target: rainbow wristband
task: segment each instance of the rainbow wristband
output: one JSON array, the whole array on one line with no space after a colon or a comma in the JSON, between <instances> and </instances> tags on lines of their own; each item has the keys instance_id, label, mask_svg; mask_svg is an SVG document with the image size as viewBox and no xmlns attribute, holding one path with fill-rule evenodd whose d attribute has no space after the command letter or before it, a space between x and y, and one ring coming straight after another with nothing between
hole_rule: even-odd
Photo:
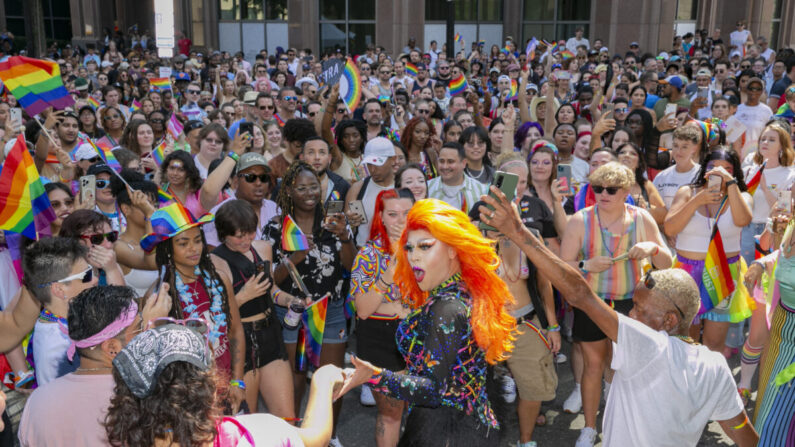
<instances>
[{"instance_id":1,"label":"rainbow wristband","mask_svg":"<svg viewBox=\"0 0 795 447\"><path fill-rule=\"evenodd\" d=\"M227 154L228 157L232 159L237 163L239 160L239 156L235 153L231 151L230 150Z\"/></svg>"},{"instance_id":2,"label":"rainbow wristband","mask_svg":"<svg viewBox=\"0 0 795 447\"><path fill-rule=\"evenodd\" d=\"M547 331L552 332L558 332L561 330L560 326L556 324L557 325L552 325L548 327L547 326Z\"/></svg>"},{"instance_id":3,"label":"rainbow wristband","mask_svg":"<svg viewBox=\"0 0 795 447\"><path fill-rule=\"evenodd\" d=\"M366 382L372 385L377 385L379 382L384 369L380 368L375 368L374 372L370 379Z\"/></svg>"},{"instance_id":4,"label":"rainbow wristband","mask_svg":"<svg viewBox=\"0 0 795 447\"><path fill-rule=\"evenodd\" d=\"M246 386L243 380L231 380L230 382L230 386L236 387L242 390L246 390Z\"/></svg>"},{"instance_id":5,"label":"rainbow wristband","mask_svg":"<svg viewBox=\"0 0 795 447\"><path fill-rule=\"evenodd\" d=\"M746 426L748 422L748 418L746 414L745 418L742 423L736 426L732 427L731 426L732 430L739 430Z\"/></svg>"}]
</instances>

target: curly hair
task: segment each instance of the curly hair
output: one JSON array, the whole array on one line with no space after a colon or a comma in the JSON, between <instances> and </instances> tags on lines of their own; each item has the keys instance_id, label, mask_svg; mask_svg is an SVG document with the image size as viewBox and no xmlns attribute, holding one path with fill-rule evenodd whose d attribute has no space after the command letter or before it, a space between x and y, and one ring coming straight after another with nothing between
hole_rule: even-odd
<instances>
[{"instance_id":1,"label":"curly hair","mask_svg":"<svg viewBox=\"0 0 795 447\"><path fill-rule=\"evenodd\" d=\"M472 311L470 321L476 343L485 353L486 360L491 364L504 360L513 349L513 332L516 328L516 320L506 311L506 305L514 302L513 296L505 283L496 273L500 260L494 249L494 242L482 236L480 232L470 221L466 214L436 199L426 199L416 202L409 212L405 229L399 243L396 253L397 263L394 279L399 286L404 298L412 308L420 308L428 299L428 294L419 288L404 248L409 232L421 229L427 230L436 238L454 249L459 259L461 275L472 297Z\"/></svg>"},{"instance_id":2,"label":"curly hair","mask_svg":"<svg viewBox=\"0 0 795 447\"><path fill-rule=\"evenodd\" d=\"M301 160L297 160L292 163L283 176L281 186L278 193L276 202L282 212L281 216L287 215L294 216L294 205L291 193L292 188L300 173L305 172L309 172L320 182L318 175L309 164ZM325 215L322 200L319 200L315 208L315 217L313 227L313 234L318 231Z\"/></svg>"},{"instance_id":3,"label":"curly hair","mask_svg":"<svg viewBox=\"0 0 795 447\"><path fill-rule=\"evenodd\" d=\"M591 185L612 186L617 186L623 189L629 190L635 182L635 175L630 168L616 161L611 161L599 167L589 175L588 179Z\"/></svg>"},{"instance_id":4,"label":"curly hair","mask_svg":"<svg viewBox=\"0 0 795 447\"><path fill-rule=\"evenodd\" d=\"M422 149L425 153L431 145L431 137L436 136L436 129L432 122L428 119L417 117L413 117L406 125L401 135L400 142L407 150L410 150L413 142L413 132L416 126L420 123L424 123L428 126L430 134L428 139Z\"/></svg>"},{"instance_id":5,"label":"curly hair","mask_svg":"<svg viewBox=\"0 0 795 447\"><path fill-rule=\"evenodd\" d=\"M115 383L114 393L104 423L105 430L111 446L150 446L156 444L155 439L170 437L171 442L183 446L202 445L212 441L216 435L216 422L223 416L216 384L217 380L214 369L203 370L187 362L174 362L166 366L157 378L153 391L150 395L144 398L139 398L133 395L116 368L112 369Z\"/></svg>"},{"instance_id":6,"label":"curly hair","mask_svg":"<svg viewBox=\"0 0 795 447\"><path fill-rule=\"evenodd\" d=\"M201 176L190 153L182 150L176 150L167 155L160 167L160 175L161 181L167 181L167 171L169 166L172 161L177 160L181 161L186 174L186 180L189 190L192 192L198 191L201 187L203 182L202 181Z\"/></svg>"}]
</instances>

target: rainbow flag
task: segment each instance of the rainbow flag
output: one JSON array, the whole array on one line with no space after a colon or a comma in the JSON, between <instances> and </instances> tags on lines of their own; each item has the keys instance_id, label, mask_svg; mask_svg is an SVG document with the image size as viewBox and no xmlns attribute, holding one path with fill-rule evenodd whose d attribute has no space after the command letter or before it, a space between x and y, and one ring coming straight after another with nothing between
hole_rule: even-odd
<instances>
[{"instance_id":1,"label":"rainbow flag","mask_svg":"<svg viewBox=\"0 0 795 447\"><path fill-rule=\"evenodd\" d=\"M348 58L344 67L343 76L347 82L347 89L344 96L341 91L341 96L349 111L352 112L357 108L361 98L362 93L361 88L361 79L359 69L352 60Z\"/></svg>"},{"instance_id":2,"label":"rainbow flag","mask_svg":"<svg viewBox=\"0 0 795 447\"><path fill-rule=\"evenodd\" d=\"M320 355L324 333L327 308L329 295L328 294L311 305L306 309L302 316L303 326L306 332L305 337L305 348L306 356L309 362L316 367L319 367Z\"/></svg>"},{"instance_id":3,"label":"rainbow flag","mask_svg":"<svg viewBox=\"0 0 795 447\"><path fill-rule=\"evenodd\" d=\"M161 92L167 90L171 90L171 83L169 78L152 78L150 81L150 91L159 91Z\"/></svg>"},{"instance_id":4,"label":"rainbow flag","mask_svg":"<svg viewBox=\"0 0 795 447\"><path fill-rule=\"evenodd\" d=\"M459 75L459 77L453 80L449 84L449 90L450 96L454 96L460 93L465 93L468 87L467 79L463 75Z\"/></svg>"},{"instance_id":5,"label":"rainbow flag","mask_svg":"<svg viewBox=\"0 0 795 447\"><path fill-rule=\"evenodd\" d=\"M709 303L706 299L702 298L700 314L713 308L717 305L725 298L731 295L735 289L735 284L733 279L725 252L720 232L716 221L713 229L712 234L704 264L704 269L702 273L702 283L709 296ZM728 201L725 197L716 215L718 217Z\"/></svg>"},{"instance_id":6,"label":"rainbow flag","mask_svg":"<svg viewBox=\"0 0 795 447\"><path fill-rule=\"evenodd\" d=\"M405 69L407 73L411 75L416 77L418 73L418 69L417 66L412 63L408 62L405 65Z\"/></svg>"},{"instance_id":7,"label":"rainbow flag","mask_svg":"<svg viewBox=\"0 0 795 447\"><path fill-rule=\"evenodd\" d=\"M158 167L160 167L163 162L165 158L165 154L164 152L167 145L167 141L168 140L164 139L160 144L156 146L152 152L152 157Z\"/></svg>"},{"instance_id":8,"label":"rainbow flag","mask_svg":"<svg viewBox=\"0 0 795 447\"><path fill-rule=\"evenodd\" d=\"M282 249L286 251L297 251L309 249L309 245L306 237L299 227L288 214L286 214L283 222L281 239Z\"/></svg>"},{"instance_id":9,"label":"rainbow flag","mask_svg":"<svg viewBox=\"0 0 795 447\"><path fill-rule=\"evenodd\" d=\"M527 56L526 61L527 64L535 58L535 51L539 43L537 39L534 36L529 42L526 48L526 52L525 52Z\"/></svg>"},{"instance_id":10,"label":"rainbow flag","mask_svg":"<svg viewBox=\"0 0 795 447\"><path fill-rule=\"evenodd\" d=\"M107 147L100 147L95 144L92 139L86 137L85 141L93 147L104 161L106 165L113 169L117 172L120 172L122 168L120 164L113 154L112 149Z\"/></svg>"},{"instance_id":11,"label":"rainbow flag","mask_svg":"<svg viewBox=\"0 0 795 447\"><path fill-rule=\"evenodd\" d=\"M747 188L747 192L752 196L753 196L755 192L761 181L762 175L766 165L766 160L760 168L750 180L746 184Z\"/></svg>"},{"instance_id":12,"label":"rainbow flag","mask_svg":"<svg viewBox=\"0 0 795 447\"><path fill-rule=\"evenodd\" d=\"M141 108L141 104L137 99L133 99L129 109L131 113L136 111L140 109Z\"/></svg>"},{"instance_id":13,"label":"rainbow flag","mask_svg":"<svg viewBox=\"0 0 795 447\"><path fill-rule=\"evenodd\" d=\"M389 103L391 100L390 96L386 95L379 95L377 99L378 99L379 103Z\"/></svg>"},{"instance_id":14,"label":"rainbow flag","mask_svg":"<svg viewBox=\"0 0 795 447\"><path fill-rule=\"evenodd\" d=\"M174 197L174 196L163 190L158 187L158 201L161 206L169 203L173 201L176 201Z\"/></svg>"},{"instance_id":15,"label":"rainbow flag","mask_svg":"<svg viewBox=\"0 0 795 447\"><path fill-rule=\"evenodd\" d=\"M173 112L167 124L167 129L174 139L177 140L183 132L184 127L177 118Z\"/></svg>"},{"instance_id":16,"label":"rainbow flag","mask_svg":"<svg viewBox=\"0 0 795 447\"><path fill-rule=\"evenodd\" d=\"M391 128L390 127L387 131L387 138L388 138L394 142L400 142L400 136L399 132Z\"/></svg>"},{"instance_id":17,"label":"rainbow flag","mask_svg":"<svg viewBox=\"0 0 795 447\"><path fill-rule=\"evenodd\" d=\"M306 338L306 329L302 324L298 331L295 360L295 367L296 371L307 371L307 365Z\"/></svg>"},{"instance_id":18,"label":"rainbow flag","mask_svg":"<svg viewBox=\"0 0 795 447\"><path fill-rule=\"evenodd\" d=\"M95 110L96 110L100 107L100 103L96 101L97 100L90 96L89 96L87 100L89 106L90 106Z\"/></svg>"},{"instance_id":19,"label":"rainbow flag","mask_svg":"<svg viewBox=\"0 0 795 447\"><path fill-rule=\"evenodd\" d=\"M30 116L36 115L51 107L59 110L74 105L74 100L64 86L61 77L59 65L54 62L20 56L12 56L0 63L0 79Z\"/></svg>"},{"instance_id":20,"label":"rainbow flag","mask_svg":"<svg viewBox=\"0 0 795 447\"><path fill-rule=\"evenodd\" d=\"M57 218L46 193L33 160L25 145L24 135L20 134L5 160L0 176L0 229L21 234L31 239L37 239L37 233L49 231L49 224Z\"/></svg>"},{"instance_id":21,"label":"rainbow flag","mask_svg":"<svg viewBox=\"0 0 795 447\"><path fill-rule=\"evenodd\" d=\"M484 46L486 42L484 42L486 41L481 39L481 40L478 41L478 46Z\"/></svg>"},{"instance_id":22,"label":"rainbow flag","mask_svg":"<svg viewBox=\"0 0 795 447\"><path fill-rule=\"evenodd\" d=\"M502 48L501 47L501 52L502 52L507 55L509 55L511 54L511 50L506 46Z\"/></svg>"},{"instance_id":23,"label":"rainbow flag","mask_svg":"<svg viewBox=\"0 0 795 447\"><path fill-rule=\"evenodd\" d=\"M567 50L563 50L565 51L561 51L560 54L562 56L563 60L567 60L573 58L574 56L574 55L571 51Z\"/></svg>"},{"instance_id":24,"label":"rainbow flag","mask_svg":"<svg viewBox=\"0 0 795 447\"><path fill-rule=\"evenodd\" d=\"M511 86L510 91L508 95L505 99L509 101L517 100L518 98L518 83L516 79L512 79L511 82Z\"/></svg>"},{"instance_id":25,"label":"rainbow flag","mask_svg":"<svg viewBox=\"0 0 795 447\"><path fill-rule=\"evenodd\" d=\"M454 37L454 41L457 43L461 43L464 41L459 33L456 33Z\"/></svg>"}]
</instances>

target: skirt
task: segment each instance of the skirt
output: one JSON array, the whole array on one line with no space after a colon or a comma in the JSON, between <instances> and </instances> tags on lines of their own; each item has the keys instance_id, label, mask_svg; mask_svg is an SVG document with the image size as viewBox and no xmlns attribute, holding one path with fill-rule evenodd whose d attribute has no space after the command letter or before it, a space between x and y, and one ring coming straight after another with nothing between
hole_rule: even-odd
<instances>
[{"instance_id":1,"label":"skirt","mask_svg":"<svg viewBox=\"0 0 795 447\"><path fill-rule=\"evenodd\" d=\"M500 443L500 430L488 427L479 423L474 415L467 415L462 411L449 407L441 406L437 408L417 407L412 408L407 418L404 432L400 439L397 447L458 447L462 446L471 447L498 447Z\"/></svg>"},{"instance_id":2,"label":"skirt","mask_svg":"<svg viewBox=\"0 0 795 447\"><path fill-rule=\"evenodd\" d=\"M356 332L357 348L357 353L360 358L380 367L393 371L403 371L406 367L406 363L397 348L395 336L399 324L402 320L398 318L388 319L381 319L373 314L370 318L357 320Z\"/></svg>"},{"instance_id":3,"label":"skirt","mask_svg":"<svg viewBox=\"0 0 795 447\"><path fill-rule=\"evenodd\" d=\"M769 339L763 355L763 362L759 370L759 387L756 402L754 425L760 436L758 447L795 447L795 380L780 386L775 384L775 378L784 369L795 362L795 309L787 307L780 302L774 312L772 325Z\"/></svg>"},{"instance_id":4,"label":"skirt","mask_svg":"<svg viewBox=\"0 0 795 447\"><path fill-rule=\"evenodd\" d=\"M712 321L737 323L750 317L755 305L742 280L746 270L745 262L738 255L727 259L736 290L728 296L722 297L718 304L713 307L712 301L702 278L705 261L690 259L678 254L674 267L686 270L699 287L701 306L697 315L694 320L694 324L703 319Z\"/></svg>"}]
</instances>

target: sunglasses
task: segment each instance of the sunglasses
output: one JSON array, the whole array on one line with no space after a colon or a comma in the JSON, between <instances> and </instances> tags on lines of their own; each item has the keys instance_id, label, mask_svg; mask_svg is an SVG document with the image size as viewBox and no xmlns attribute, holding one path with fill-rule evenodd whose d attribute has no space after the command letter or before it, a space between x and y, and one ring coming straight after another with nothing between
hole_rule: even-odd
<instances>
[{"instance_id":1,"label":"sunglasses","mask_svg":"<svg viewBox=\"0 0 795 447\"><path fill-rule=\"evenodd\" d=\"M750 87L749 86L748 91L753 91L757 92L762 90L762 88L760 87Z\"/></svg>"},{"instance_id":2,"label":"sunglasses","mask_svg":"<svg viewBox=\"0 0 795 447\"><path fill-rule=\"evenodd\" d=\"M110 182L109 180L99 179L101 180L96 180L95 184L97 189L103 189L107 188L110 184ZM100 157L96 157L94 158L98 158Z\"/></svg>"},{"instance_id":3,"label":"sunglasses","mask_svg":"<svg viewBox=\"0 0 795 447\"><path fill-rule=\"evenodd\" d=\"M92 157L94 158L83 160L86 161L87 161L92 164L95 163L99 162L102 159L98 156Z\"/></svg>"},{"instance_id":4,"label":"sunglasses","mask_svg":"<svg viewBox=\"0 0 795 447\"><path fill-rule=\"evenodd\" d=\"M600 194L605 191L610 195L615 195L621 188L616 186L612 186L608 187L597 185L592 185L592 188L595 194Z\"/></svg>"},{"instance_id":5,"label":"sunglasses","mask_svg":"<svg viewBox=\"0 0 795 447\"><path fill-rule=\"evenodd\" d=\"M259 109L262 110L274 110L274 106L259 106Z\"/></svg>"},{"instance_id":6,"label":"sunglasses","mask_svg":"<svg viewBox=\"0 0 795 447\"><path fill-rule=\"evenodd\" d=\"M37 287L45 287L51 284L56 283L64 283L69 282L73 280L80 279L82 283L88 283L92 281L93 277L93 267L89 266L87 269L82 272L72 275L62 279L42 284Z\"/></svg>"},{"instance_id":7,"label":"sunglasses","mask_svg":"<svg viewBox=\"0 0 795 447\"><path fill-rule=\"evenodd\" d=\"M296 96L285 96L281 99L287 101L297 100L299 98Z\"/></svg>"},{"instance_id":8,"label":"sunglasses","mask_svg":"<svg viewBox=\"0 0 795 447\"><path fill-rule=\"evenodd\" d=\"M242 178L248 183L254 183L258 178L261 183L265 184L270 182L270 176L267 174L259 174L259 175L251 173L241 173L237 175Z\"/></svg>"},{"instance_id":9,"label":"sunglasses","mask_svg":"<svg viewBox=\"0 0 795 447\"><path fill-rule=\"evenodd\" d=\"M118 238L118 231L112 231L108 233L100 233L88 235L81 235L79 238L88 240L94 245L101 245L106 238L110 243L114 243Z\"/></svg>"},{"instance_id":10,"label":"sunglasses","mask_svg":"<svg viewBox=\"0 0 795 447\"><path fill-rule=\"evenodd\" d=\"M170 317L161 317L150 321L147 325L147 329L155 328L170 324L175 324L183 326L201 334L207 333L208 329L207 322L203 319L199 318L177 319Z\"/></svg>"},{"instance_id":11,"label":"sunglasses","mask_svg":"<svg viewBox=\"0 0 795 447\"><path fill-rule=\"evenodd\" d=\"M415 111L417 112L415 113L420 114L430 114L430 110L426 109L419 109Z\"/></svg>"},{"instance_id":12,"label":"sunglasses","mask_svg":"<svg viewBox=\"0 0 795 447\"><path fill-rule=\"evenodd\" d=\"M656 284L655 280L651 275L652 271L648 271L645 276L643 281L644 285L648 290L652 290ZM685 319L685 315L681 309L671 298L664 294L660 293L660 294L673 304L677 311L680 315L683 320Z\"/></svg>"}]
</instances>

